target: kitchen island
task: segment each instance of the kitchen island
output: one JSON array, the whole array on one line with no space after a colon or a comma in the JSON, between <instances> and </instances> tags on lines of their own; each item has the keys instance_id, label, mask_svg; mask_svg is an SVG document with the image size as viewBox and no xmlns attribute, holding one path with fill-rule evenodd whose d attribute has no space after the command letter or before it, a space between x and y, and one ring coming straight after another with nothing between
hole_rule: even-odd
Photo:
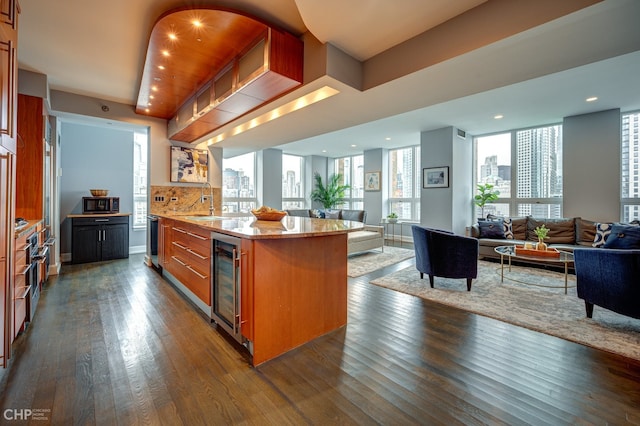
<instances>
[{"instance_id":1,"label":"kitchen island","mask_svg":"<svg viewBox=\"0 0 640 426\"><path fill-rule=\"evenodd\" d=\"M285 216L281 221L259 221L252 217L217 217L160 215L158 255L163 275L220 327L247 348L252 365L258 365L320 336L345 325L347 320L347 232L363 228L360 222Z\"/></svg>"}]
</instances>

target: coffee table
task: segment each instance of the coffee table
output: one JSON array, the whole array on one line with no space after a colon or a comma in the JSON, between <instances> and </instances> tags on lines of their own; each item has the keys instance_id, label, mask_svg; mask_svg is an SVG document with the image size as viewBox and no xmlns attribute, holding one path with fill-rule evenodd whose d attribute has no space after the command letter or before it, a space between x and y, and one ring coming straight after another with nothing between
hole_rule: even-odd
<instances>
[{"instance_id":1,"label":"coffee table","mask_svg":"<svg viewBox=\"0 0 640 426\"><path fill-rule=\"evenodd\" d=\"M494 249L500 255L501 273L501 282L504 282L504 258L507 257L508 261L509 272L511 272L511 262L512 258L528 261L534 261L554 265L564 265L564 291L567 295L568 283L568 266L574 262L573 253L561 251L559 251L560 255L559 257L548 257L517 254L515 249L515 245L511 245L507 246L499 246ZM540 284L528 283L523 284L542 286ZM562 288L561 286L557 286L557 288ZM551 286L543 286L546 287L553 287Z\"/></svg>"}]
</instances>

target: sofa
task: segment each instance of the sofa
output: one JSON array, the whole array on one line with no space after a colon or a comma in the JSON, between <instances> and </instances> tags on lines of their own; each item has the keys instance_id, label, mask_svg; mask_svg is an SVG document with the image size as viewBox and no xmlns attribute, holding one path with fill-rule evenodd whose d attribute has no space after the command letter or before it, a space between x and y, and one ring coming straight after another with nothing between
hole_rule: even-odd
<instances>
[{"instance_id":1,"label":"sofa","mask_svg":"<svg viewBox=\"0 0 640 426\"><path fill-rule=\"evenodd\" d=\"M640 278L640 250L630 249L613 249L603 248L598 250L576 249L574 253L578 297L584 300L585 304L586 316L592 319L594 304L620 314L640 319Z\"/></svg>"},{"instance_id":2,"label":"sofa","mask_svg":"<svg viewBox=\"0 0 640 426\"><path fill-rule=\"evenodd\" d=\"M431 288L434 288L434 277L455 278L466 278L467 291L471 291L472 281L477 277L478 239L454 234L448 231L440 230L413 225L412 231L416 257L416 268L420 273L420 278L423 279L423 274L428 274Z\"/></svg>"},{"instance_id":3,"label":"sofa","mask_svg":"<svg viewBox=\"0 0 640 426\"><path fill-rule=\"evenodd\" d=\"M348 233L348 243L347 252L349 255L354 253L377 249L384 251L384 226L364 225L364 229L352 231ZM355 221L365 223L366 219L366 211L362 210L354 210L340 209L328 210L290 209L286 211L288 215L302 217L330 219L347 220Z\"/></svg>"},{"instance_id":4,"label":"sofa","mask_svg":"<svg viewBox=\"0 0 640 426\"><path fill-rule=\"evenodd\" d=\"M554 219L544 218L537 218L530 216L519 218L501 218L489 215L486 220L480 221L472 226L470 236L478 238L480 258L499 259L500 255L494 251L495 247L503 245L522 245L526 242L537 242L538 239L534 232L536 227L544 225L549 229L548 237L544 242L549 246L560 250L572 252L576 247L593 248L596 237L597 222L578 217Z\"/></svg>"}]
</instances>

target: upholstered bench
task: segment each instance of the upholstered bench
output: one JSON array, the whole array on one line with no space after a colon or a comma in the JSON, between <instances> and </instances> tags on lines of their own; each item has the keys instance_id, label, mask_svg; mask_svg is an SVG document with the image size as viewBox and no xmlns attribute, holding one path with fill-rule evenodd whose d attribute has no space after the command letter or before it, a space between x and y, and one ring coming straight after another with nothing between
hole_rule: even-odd
<instances>
[{"instance_id":1,"label":"upholstered bench","mask_svg":"<svg viewBox=\"0 0 640 426\"><path fill-rule=\"evenodd\" d=\"M380 248L382 252L384 248L384 227L372 225L365 225L362 230L353 231L348 233L348 254ZM298 216L305 217L350 220L364 223L366 220L366 211L362 210L333 210L328 214L323 214L319 217L314 210L302 209L285 210L291 216Z\"/></svg>"},{"instance_id":2,"label":"upholstered bench","mask_svg":"<svg viewBox=\"0 0 640 426\"><path fill-rule=\"evenodd\" d=\"M363 230L353 231L348 233L348 254L380 248L382 252L384 249L384 227L381 226L365 225Z\"/></svg>"}]
</instances>

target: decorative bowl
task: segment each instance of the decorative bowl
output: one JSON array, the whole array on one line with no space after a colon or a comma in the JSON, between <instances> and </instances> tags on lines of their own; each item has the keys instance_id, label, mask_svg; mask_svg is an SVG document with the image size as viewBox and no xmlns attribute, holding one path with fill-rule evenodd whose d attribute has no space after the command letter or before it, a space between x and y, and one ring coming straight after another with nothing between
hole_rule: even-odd
<instances>
[{"instance_id":1,"label":"decorative bowl","mask_svg":"<svg viewBox=\"0 0 640 426\"><path fill-rule=\"evenodd\" d=\"M90 189L92 196L97 197L107 196L109 191L110 190L102 189Z\"/></svg>"},{"instance_id":2,"label":"decorative bowl","mask_svg":"<svg viewBox=\"0 0 640 426\"><path fill-rule=\"evenodd\" d=\"M257 209L259 210L251 210L252 215L254 215L258 220L271 221L279 221L288 214L284 211L274 210L263 210Z\"/></svg>"}]
</instances>

